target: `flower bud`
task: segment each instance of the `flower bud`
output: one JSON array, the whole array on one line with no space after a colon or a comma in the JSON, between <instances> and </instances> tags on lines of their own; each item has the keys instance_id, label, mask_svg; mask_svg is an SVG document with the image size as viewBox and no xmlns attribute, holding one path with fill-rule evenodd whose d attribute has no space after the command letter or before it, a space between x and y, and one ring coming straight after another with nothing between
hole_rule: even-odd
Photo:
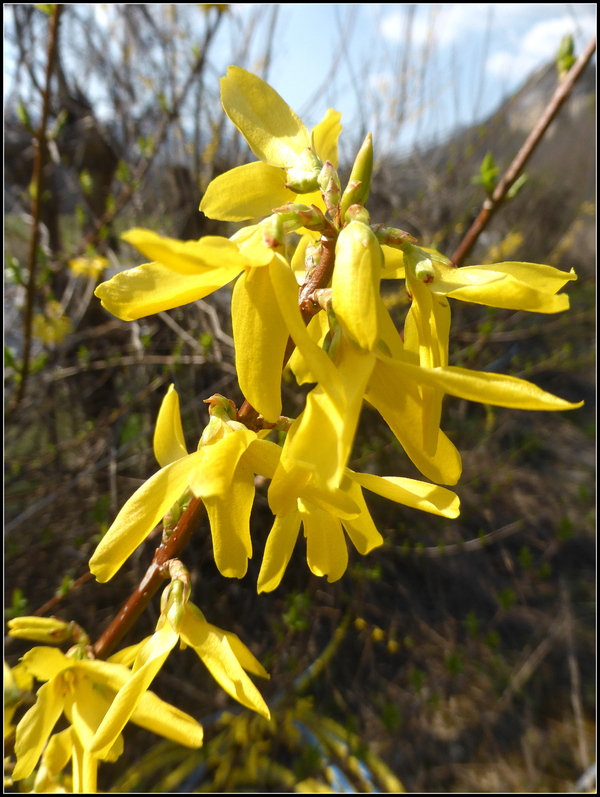
<instances>
[{"instance_id":1,"label":"flower bud","mask_svg":"<svg viewBox=\"0 0 600 797\"><path fill-rule=\"evenodd\" d=\"M287 188L300 194L309 193L317 190L319 186L318 179L322 164L311 147L304 149L298 161L294 167L286 169L286 186Z\"/></svg>"},{"instance_id":2,"label":"flower bud","mask_svg":"<svg viewBox=\"0 0 600 797\"><path fill-rule=\"evenodd\" d=\"M73 628L71 624L54 617L47 618L34 616L12 618L8 623L9 631L9 635L16 638L26 639L47 644L57 644L65 641L71 638L73 634Z\"/></svg>"},{"instance_id":3,"label":"flower bud","mask_svg":"<svg viewBox=\"0 0 600 797\"><path fill-rule=\"evenodd\" d=\"M291 202L279 208L273 210L282 220L284 233L290 233L301 227L321 232L330 224L320 209L314 205L310 206Z\"/></svg>"},{"instance_id":4,"label":"flower bud","mask_svg":"<svg viewBox=\"0 0 600 797\"><path fill-rule=\"evenodd\" d=\"M210 416L214 416L222 418L224 420L235 420L237 413L237 408L233 402L220 394L214 394L209 398L203 401L209 405L208 411Z\"/></svg>"},{"instance_id":5,"label":"flower bud","mask_svg":"<svg viewBox=\"0 0 600 797\"><path fill-rule=\"evenodd\" d=\"M332 305L337 319L348 336L360 345L363 349L372 350L378 341L377 304L379 297L379 286L384 259L381 248L373 232L368 225L360 221L352 221L340 232L336 245L336 259L332 281Z\"/></svg>"},{"instance_id":6,"label":"flower bud","mask_svg":"<svg viewBox=\"0 0 600 797\"><path fill-rule=\"evenodd\" d=\"M283 226L283 220L279 214L274 214L262 221L259 226L262 231L262 236L264 244L270 249L275 250L282 248L285 243L285 236Z\"/></svg>"},{"instance_id":7,"label":"flower bud","mask_svg":"<svg viewBox=\"0 0 600 797\"><path fill-rule=\"evenodd\" d=\"M357 221L362 223L368 225L370 221L370 214L362 205L358 204L354 204L349 207L346 213L346 217L348 221Z\"/></svg>"},{"instance_id":8,"label":"flower bud","mask_svg":"<svg viewBox=\"0 0 600 797\"><path fill-rule=\"evenodd\" d=\"M406 241L414 242L418 240L408 233L396 228L377 226L374 231L378 241L383 245L394 246Z\"/></svg>"},{"instance_id":9,"label":"flower bud","mask_svg":"<svg viewBox=\"0 0 600 797\"><path fill-rule=\"evenodd\" d=\"M334 216L340 199L341 191L341 184L336 170L331 162L326 161L319 175L319 186L321 190L326 207L329 213Z\"/></svg>"},{"instance_id":10,"label":"flower bud","mask_svg":"<svg viewBox=\"0 0 600 797\"><path fill-rule=\"evenodd\" d=\"M341 199L341 218L346 221L346 213L349 207L354 204L365 205L369 195L371 178L373 166L373 155L372 134L369 133L359 151L355 160L350 176L348 184Z\"/></svg>"}]
</instances>

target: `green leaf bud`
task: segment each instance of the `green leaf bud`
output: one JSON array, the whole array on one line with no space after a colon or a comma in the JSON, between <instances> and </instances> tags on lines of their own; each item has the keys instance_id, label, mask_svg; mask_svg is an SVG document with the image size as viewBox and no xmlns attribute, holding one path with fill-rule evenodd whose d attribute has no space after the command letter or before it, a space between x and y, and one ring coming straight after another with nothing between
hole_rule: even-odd
<instances>
[{"instance_id":1,"label":"green leaf bud","mask_svg":"<svg viewBox=\"0 0 600 797\"><path fill-rule=\"evenodd\" d=\"M318 177L322 167L322 164L312 148L308 147L302 153L297 162L293 167L286 169L286 187L300 194L313 192L319 188Z\"/></svg>"},{"instance_id":2,"label":"green leaf bud","mask_svg":"<svg viewBox=\"0 0 600 797\"><path fill-rule=\"evenodd\" d=\"M341 203L341 218L345 220L347 210L351 205L356 204L365 205L369 196L371 179L373 167L373 152L372 135L370 132L366 138L357 155L351 172L348 184L342 196Z\"/></svg>"},{"instance_id":3,"label":"green leaf bud","mask_svg":"<svg viewBox=\"0 0 600 797\"><path fill-rule=\"evenodd\" d=\"M349 222L358 221L367 225L369 224L370 220L370 214L361 204L356 204L349 207L346 213L346 217Z\"/></svg>"},{"instance_id":4,"label":"green leaf bud","mask_svg":"<svg viewBox=\"0 0 600 797\"><path fill-rule=\"evenodd\" d=\"M327 210L333 217L337 209L341 194L341 184L336 170L331 162L326 161L322 168L318 178L319 184Z\"/></svg>"},{"instance_id":5,"label":"green leaf bud","mask_svg":"<svg viewBox=\"0 0 600 797\"><path fill-rule=\"evenodd\" d=\"M372 228L380 244L391 246L397 246L406 241L415 242L417 239L410 234L397 228L377 226Z\"/></svg>"}]
</instances>

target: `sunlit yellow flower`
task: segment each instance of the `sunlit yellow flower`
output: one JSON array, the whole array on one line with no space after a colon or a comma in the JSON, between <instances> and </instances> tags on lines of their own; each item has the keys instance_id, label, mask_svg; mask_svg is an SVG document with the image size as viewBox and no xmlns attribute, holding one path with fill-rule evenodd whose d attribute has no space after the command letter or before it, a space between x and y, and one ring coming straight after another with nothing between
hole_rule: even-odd
<instances>
[{"instance_id":1,"label":"sunlit yellow flower","mask_svg":"<svg viewBox=\"0 0 600 797\"><path fill-rule=\"evenodd\" d=\"M133 320L192 302L204 297L230 282L251 262L241 254L235 243L226 238L215 236L208 236L196 241L185 242L161 236L149 230L135 228L123 234L123 239L130 243L154 261L119 273L96 288L95 294L109 312L124 320Z\"/></svg>"},{"instance_id":2,"label":"sunlit yellow flower","mask_svg":"<svg viewBox=\"0 0 600 797\"><path fill-rule=\"evenodd\" d=\"M45 305L44 313L34 314L32 328L33 335L47 345L62 342L73 329L73 325L71 319L65 315L61 303L52 299Z\"/></svg>"},{"instance_id":3,"label":"sunlit yellow flower","mask_svg":"<svg viewBox=\"0 0 600 797\"><path fill-rule=\"evenodd\" d=\"M273 209L297 200L297 195L302 194L301 201L324 208L322 197L317 190L317 177L324 162L329 160L337 169L337 142L341 128L339 121L342 115L329 108L324 118L313 130L311 134L289 106L265 81L237 66L230 66L226 76L221 79L221 98L225 112L244 137L259 161L235 168L214 179L208 187L199 208L210 218L233 221L239 221L269 215Z\"/></svg>"},{"instance_id":4,"label":"sunlit yellow flower","mask_svg":"<svg viewBox=\"0 0 600 797\"><path fill-rule=\"evenodd\" d=\"M346 469L341 487L332 490L319 481L318 474L306 471L299 474L300 487L291 491L291 500L277 494L276 517L268 539L258 581L258 591L271 591L279 585L290 558L302 524L307 542L307 559L310 569L316 576L327 576L330 583L340 578L346 570L348 558L344 529L358 551L364 555L383 543L383 539L374 524L362 494L362 486L400 504L447 517L456 517L458 513L458 496L445 488L411 479L360 474ZM265 440L257 440L247 451L245 455L253 470L266 478L273 478L279 465L281 448Z\"/></svg>"},{"instance_id":5,"label":"sunlit yellow flower","mask_svg":"<svg viewBox=\"0 0 600 797\"><path fill-rule=\"evenodd\" d=\"M222 575L240 578L246 573L248 559L252 553L249 522L254 495L254 475L243 459L243 452L258 435L235 422L219 424L219 432L192 454L186 454L179 414L179 401L172 386L158 416L154 440L156 458L163 467L138 489L124 505L92 556L89 568L99 581L108 581L188 488L204 502L210 523L215 561Z\"/></svg>"},{"instance_id":6,"label":"sunlit yellow flower","mask_svg":"<svg viewBox=\"0 0 600 797\"><path fill-rule=\"evenodd\" d=\"M557 293L568 281L576 279L574 272L566 273L551 267L539 264L512 262L493 264L489 266L453 267L449 260L435 252L424 250L408 242L400 244L407 287L413 301L404 326L404 351L407 362L431 369L448 367L448 356L450 321L450 306L446 297L501 308L554 314L569 308L568 295ZM424 450L429 454L434 453L437 445L436 430L439 426L442 400L445 390L429 379L420 382L419 389L423 405L422 422ZM523 388L517 401L518 384L505 377L503 384L510 392L500 406L510 406L525 409L570 409L576 406L557 399L555 403L546 398L536 405L533 395L540 397L535 386ZM502 401L500 384L496 379L495 401L487 401L482 397L474 400L497 404ZM484 379L488 386L494 380L477 376L478 384ZM463 378L476 374L463 369ZM469 395L477 395L473 388Z\"/></svg>"},{"instance_id":7,"label":"sunlit yellow flower","mask_svg":"<svg viewBox=\"0 0 600 797\"><path fill-rule=\"evenodd\" d=\"M36 647L26 653L21 661L26 670L38 680L46 682L38 689L35 705L29 709L17 726L15 749L17 761L13 774L15 781L28 777L36 766L45 745L59 717L64 713L72 728L74 792L96 792L97 758L114 760L122 753L123 741L118 733L101 756L90 752L91 740L107 711L114 696L130 678L132 672L122 664L91 660L80 660L64 654L56 648ZM159 699L156 695L146 692L130 718L134 723L187 746L198 747L202 742L202 730L198 723L189 716Z\"/></svg>"},{"instance_id":8,"label":"sunlit yellow flower","mask_svg":"<svg viewBox=\"0 0 600 797\"><path fill-rule=\"evenodd\" d=\"M293 271L283 257L264 241L269 238L271 227L267 223L242 230L232 238L206 237L197 242L182 242L141 229L132 229L122 237L155 261L120 273L95 289L104 307L119 318L131 320L185 304L203 297L241 275L234 289L232 313L238 375L241 389L252 406L270 422L276 422L281 413L281 369L288 335L310 361L319 381L334 399L339 400L341 395L335 370L327 356L308 336L298 306L298 287Z\"/></svg>"},{"instance_id":9,"label":"sunlit yellow flower","mask_svg":"<svg viewBox=\"0 0 600 797\"><path fill-rule=\"evenodd\" d=\"M107 258L96 255L95 257L80 257L70 260L68 264L70 271L76 276L86 276L97 279L105 268L109 266L110 262Z\"/></svg>"},{"instance_id":10,"label":"sunlit yellow flower","mask_svg":"<svg viewBox=\"0 0 600 797\"><path fill-rule=\"evenodd\" d=\"M171 651L178 642L193 649L222 688L232 697L243 705L269 718L269 709L245 670L266 679L270 676L236 634L224 631L207 622L201 611L191 602L187 601L179 608L177 630L171 625L168 614L162 614L158 622L156 632L137 645L118 654L119 660L133 660L132 675L117 695L94 737L91 748L98 755L102 755L113 743L130 717L135 717L135 713L140 702Z\"/></svg>"}]
</instances>

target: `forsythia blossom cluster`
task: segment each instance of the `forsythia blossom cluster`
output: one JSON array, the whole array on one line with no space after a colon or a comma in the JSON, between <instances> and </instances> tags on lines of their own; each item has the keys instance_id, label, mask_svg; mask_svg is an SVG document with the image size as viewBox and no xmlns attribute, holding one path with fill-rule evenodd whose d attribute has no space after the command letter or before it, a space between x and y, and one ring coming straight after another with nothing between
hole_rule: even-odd
<instances>
[{"instance_id":1,"label":"forsythia blossom cluster","mask_svg":"<svg viewBox=\"0 0 600 797\"><path fill-rule=\"evenodd\" d=\"M544 313L565 311L570 304L560 288L577 276L543 265L515 262L457 268L439 253L420 248L407 232L370 223L367 203L374 159L370 134L360 150L345 188L337 173L340 114L330 109L311 132L267 83L238 67L231 67L221 82L222 105L258 160L217 177L207 189L200 208L210 218L235 222L263 220L242 228L230 238L214 236L183 242L135 228L123 236L150 261L116 275L95 290L104 307L121 319L133 320L198 300L234 280L231 309L239 384L251 412L242 412L219 394L208 398L210 420L193 452L186 450L176 390L171 385L163 401L155 429L154 450L160 469L126 502L90 560L90 569L100 582L110 579L161 519L171 518L190 494L201 499L207 510L216 566L223 576L243 578L253 551L250 524L257 475L269 480L268 501L274 517L258 578L258 592L273 590L280 584L302 527L309 570L331 582L342 577L349 563L346 535L361 555L384 543L364 500L363 489L416 509L454 519L459 513L459 497L449 489L461 477L461 454L439 426L444 394L494 405L532 410L563 410L577 407L519 378L449 366L450 300ZM244 671L267 677L265 670L235 635L214 628L188 599L188 582L176 565L154 636L104 662L82 658L80 648L66 655L53 648L34 648L22 660L29 674L45 682L17 730L15 779L31 774L61 711L68 718L69 729L51 737L45 756L73 757L74 790L94 790L96 761L113 758L121 751L121 730L129 719L175 739L193 729L187 743L201 744L201 728L146 690L176 642L193 647L222 687L239 702L269 717L268 707ZM377 410L426 481L356 472L347 467L364 399ZM404 279L411 303L401 336L380 295L380 279ZM282 417L281 376L287 362L299 384L313 384L298 418ZM274 428L285 438L282 445L267 438Z\"/></svg>"}]
</instances>

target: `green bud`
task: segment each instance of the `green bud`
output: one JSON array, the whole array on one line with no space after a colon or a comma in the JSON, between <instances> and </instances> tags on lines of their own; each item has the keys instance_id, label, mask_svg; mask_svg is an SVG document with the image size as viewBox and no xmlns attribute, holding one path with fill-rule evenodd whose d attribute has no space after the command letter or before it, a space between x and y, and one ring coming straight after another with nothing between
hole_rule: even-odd
<instances>
[{"instance_id":1,"label":"green bud","mask_svg":"<svg viewBox=\"0 0 600 797\"><path fill-rule=\"evenodd\" d=\"M275 250L283 247L285 243L285 237L283 225L283 220L279 214L275 213L261 222L263 240L265 245L271 249Z\"/></svg>"},{"instance_id":2,"label":"green bud","mask_svg":"<svg viewBox=\"0 0 600 797\"><path fill-rule=\"evenodd\" d=\"M17 104L17 115L19 120L28 131L32 132L33 128L32 127L29 113L26 107L20 99Z\"/></svg>"},{"instance_id":3,"label":"green bud","mask_svg":"<svg viewBox=\"0 0 600 797\"><path fill-rule=\"evenodd\" d=\"M322 211L316 206L309 206L298 203L289 203L273 211L278 214L282 220L284 233L292 232L302 227L320 232L326 228L329 224Z\"/></svg>"},{"instance_id":4,"label":"green bud","mask_svg":"<svg viewBox=\"0 0 600 797\"><path fill-rule=\"evenodd\" d=\"M373 166L373 154L372 135L370 132L366 138L357 155L350 176L349 181L341 200L341 218L345 221L347 209L354 204L366 205L367 200L370 192L370 185Z\"/></svg>"},{"instance_id":5,"label":"green bud","mask_svg":"<svg viewBox=\"0 0 600 797\"><path fill-rule=\"evenodd\" d=\"M348 221L358 221L364 224L368 225L370 221L370 214L362 205L356 204L349 207L346 213L346 217Z\"/></svg>"},{"instance_id":6,"label":"green bud","mask_svg":"<svg viewBox=\"0 0 600 797\"><path fill-rule=\"evenodd\" d=\"M318 177L322 167L322 164L310 146L304 150L298 160L294 167L286 169L286 187L293 191L300 194L309 193L317 190L319 186Z\"/></svg>"},{"instance_id":7,"label":"green bud","mask_svg":"<svg viewBox=\"0 0 600 797\"><path fill-rule=\"evenodd\" d=\"M233 402L220 394L215 394L203 402L209 405L208 411L210 416L218 417L224 420L235 420L237 415L237 408Z\"/></svg>"},{"instance_id":8,"label":"green bud","mask_svg":"<svg viewBox=\"0 0 600 797\"><path fill-rule=\"evenodd\" d=\"M435 276L435 272L432 261L428 258L421 260L415 265L415 275L417 280L424 282L430 282Z\"/></svg>"},{"instance_id":9,"label":"green bud","mask_svg":"<svg viewBox=\"0 0 600 797\"><path fill-rule=\"evenodd\" d=\"M334 216L340 199L341 191L341 184L336 170L331 162L326 161L319 175L319 186L321 190L326 207L329 213Z\"/></svg>"},{"instance_id":10,"label":"green bud","mask_svg":"<svg viewBox=\"0 0 600 797\"><path fill-rule=\"evenodd\" d=\"M377 226L373 228L373 229L378 241L382 244L390 246L396 246L406 241L414 242L418 240L408 233L397 228Z\"/></svg>"}]
</instances>

